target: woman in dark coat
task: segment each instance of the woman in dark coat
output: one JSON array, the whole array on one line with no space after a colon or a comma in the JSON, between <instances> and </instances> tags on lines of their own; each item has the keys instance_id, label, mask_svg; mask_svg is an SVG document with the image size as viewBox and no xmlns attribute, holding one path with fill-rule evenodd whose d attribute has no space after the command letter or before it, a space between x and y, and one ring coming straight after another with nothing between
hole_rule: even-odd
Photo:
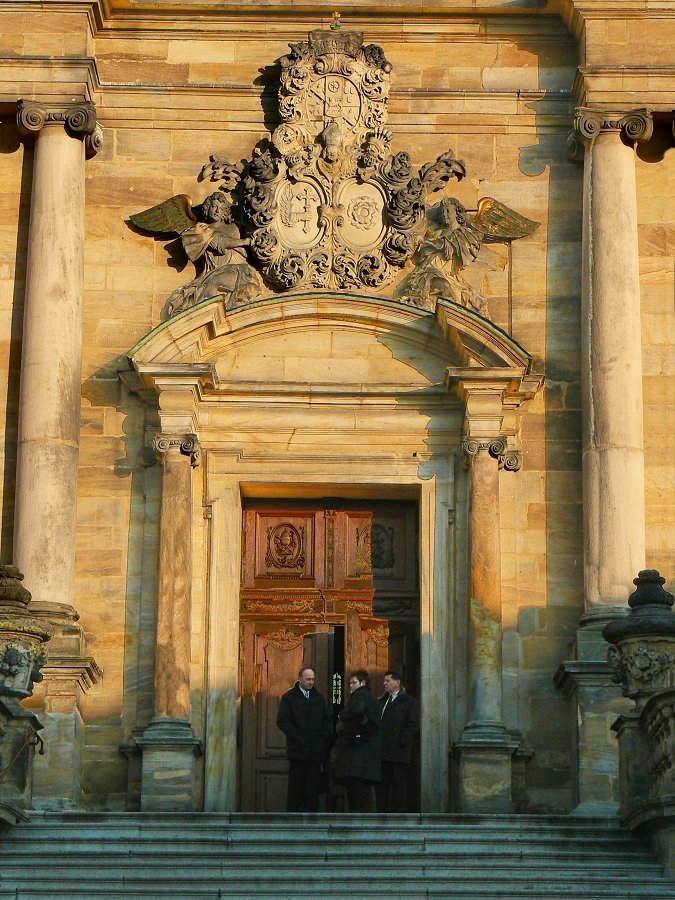
<instances>
[{"instance_id":1,"label":"woman in dark coat","mask_svg":"<svg viewBox=\"0 0 675 900\"><path fill-rule=\"evenodd\" d=\"M339 714L338 735L335 747L334 780L346 786L350 812L374 812L374 807L372 786L380 781L381 765L380 710L376 699L370 690L368 673L363 669L351 673L348 680L351 693L345 707Z\"/></svg>"}]
</instances>

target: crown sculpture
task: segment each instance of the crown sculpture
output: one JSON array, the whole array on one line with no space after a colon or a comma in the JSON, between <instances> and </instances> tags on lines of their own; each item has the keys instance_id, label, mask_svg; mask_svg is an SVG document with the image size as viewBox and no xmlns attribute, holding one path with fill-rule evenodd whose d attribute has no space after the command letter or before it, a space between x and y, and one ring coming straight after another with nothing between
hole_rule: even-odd
<instances>
[{"instance_id":1,"label":"crown sculpture","mask_svg":"<svg viewBox=\"0 0 675 900\"><path fill-rule=\"evenodd\" d=\"M228 310L271 293L308 289L378 291L392 284L394 298L422 308L433 309L438 298L447 298L486 315L486 300L461 277L461 271L475 260L483 242L507 242L528 235L539 226L492 198L483 198L472 216L456 198L446 197L430 207L429 197L465 175L465 165L448 151L416 170L407 152L391 152L391 132L384 128L392 67L377 44L363 45L363 33L339 30L339 21L328 30L312 30L307 41L290 45L290 53L280 60L279 113L281 121L269 140L260 141L249 160L233 164L214 154L199 175L219 185L198 207L183 193L130 217L131 224L154 235L179 234L185 253L198 269L195 279L172 293L165 305L168 318L205 300L220 297Z\"/></svg>"}]
</instances>

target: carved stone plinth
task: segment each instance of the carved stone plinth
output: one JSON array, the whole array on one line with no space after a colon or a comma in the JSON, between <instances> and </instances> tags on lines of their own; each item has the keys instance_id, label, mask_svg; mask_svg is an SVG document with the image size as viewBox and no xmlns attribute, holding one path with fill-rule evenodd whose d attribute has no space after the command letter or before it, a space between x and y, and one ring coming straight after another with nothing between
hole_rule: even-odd
<instances>
[{"instance_id":1,"label":"carved stone plinth","mask_svg":"<svg viewBox=\"0 0 675 900\"><path fill-rule=\"evenodd\" d=\"M196 807L196 760L201 754L201 744L195 737L188 719L155 716L141 737L136 738L135 742L142 752L141 811L194 811Z\"/></svg>"},{"instance_id":2,"label":"carved stone plinth","mask_svg":"<svg viewBox=\"0 0 675 900\"><path fill-rule=\"evenodd\" d=\"M513 812L513 757L520 747L520 742L510 737L505 729L473 728L469 726L465 730L461 740L454 745L453 752L458 761L459 777L459 794L460 808L463 813L486 814L503 813L507 814Z\"/></svg>"},{"instance_id":3,"label":"carved stone plinth","mask_svg":"<svg viewBox=\"0 0 675 900\"><path fill-rule=\"evenodd\" d=\"M625 825L650 834L662 861L675 873L675 613L672 608L674 596L662 589L665 581L656 570L643 570L634 581L637 588L629 598L630 614L606 626L602 633L611 646L607 655L615 673L615 681L621 684L624 695L636 702L634 711L619 718L613 727L619 739L620 757L621 816Z\"/></svg>"},{"instance_id":4,"label":"carved stone plinth","mask_svg":"<svg viewBox=\"0 0 675 900\"><path fill-rule=\"evenodd\" d=\"M32 804L34 746L40 742L38 731L43 727L33 712L22 707L19 701L31 695L34 682L42 680L40 669L47 660L43 645L51 636L45 622L33 617L29 609L31 594L21 583L23 576L15 566L0 566L0 823L13 824L25 817Z\"/></svg>"},{"instance_id":5,"label":"carved stone plinth","mask_svg":"<svg viewBox=\"0 0 675 900\"><path fill-rule=\"evenodd\" d=\"M16 698L0 694L0 825L4 824L13 825L27 817L27 812L32 806L33 768L35 745L43 745L38 733L42 727L36 715L20 705Z\"/></svg>"},{"instance_id":6,"label":"carved stone plinth","mask_svg":"<svg viewBox=\"0 0 675 900\"><path fill-rule=\"evenodd\" d=\"M81 768L84 727L81 708L87 693L103 674L94 659L86 655L84 634L75 608L64 604L33 601L32 610L47 622L52 632L49 658L43 669L44 679L34 692L33 705L38 712L44 725L45 754L36 758L34 777L34 808L44 810L75 809L79 807L82 793L82 773Z\"/></svg>"},{"instance_id":7,"label":"carved stone plinth","mask_svg":"<svg viewBox=\"0 0 675 900\"><path fill-rule=\"evenodd\" d=\"M619 768L618 749L610 729L617 716L629 711L630 705L623 698L613 678L614 672L607 660L608 646L602 635L602 629L607 623L625 615L624 609L617 607L603 607L584 615L580 620L573 652L575 658L562 662L554 677L554 683L571 701L571 757L576 766L575 807L573 811L575 815L614 815L619 805Z\"/></svg>"}]
</instances>

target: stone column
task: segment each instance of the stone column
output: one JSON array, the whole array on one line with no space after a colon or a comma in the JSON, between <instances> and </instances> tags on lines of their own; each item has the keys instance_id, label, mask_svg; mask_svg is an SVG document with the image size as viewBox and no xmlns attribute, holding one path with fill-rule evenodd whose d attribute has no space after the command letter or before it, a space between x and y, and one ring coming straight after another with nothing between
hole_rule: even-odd
<instances>
[{"instance_id":1,"label":"stone column","mask_svg":"<svg viewBox=\"0 0 675 900\"><path fill-rule=\"evenodd\" d=\"M21 362L13 557L33 590L32 610L47 620L54 632L52 656L36 699L44 703L44 735L48 753L37 762L35 773L35 806L45 803L54 806L77 806L81 795L80 776L82 725L79 704L90 685L98 669L93 659L86 657L77 613L73 607L74 549L79 436L84 266L84 209L85 157L95 155L103 140L92 102L53 102L19 101L17 121L20 132L34 143L33 170ZM74 646L73 633L78 631L80 640Z\"/></svg>"},{"instance_id":2,"label":"stone column","mask_svg":"<svg viewBox=\"0 0 675 900\"><path fill-rule=\"evenodd\" d=\"M463 812L510 812L512 795L512 757L519 744L509 736L503 722L502 709L502 632L499 471L502 466L511 470L520 469L520 456L516 451L508 450L506 438L498 436L491 439L465 438L463 444L464 459L469 471L469 573L468 690L468 720L461 739L455 747L459 759L461 808Z\"/></svg>"},{"instance_id":3,"label":"stone column","mask_svg":"<svg viewBox=\"0 0 675 900\"><path fill-rule=\"evenodd\" d=\"M102 143L94 103L86 102L61 105L19 101L18 126L22 134L35 136L21 366L14 539L14 560L31 585L35 601L71 603L73 594L74 540L79 436L84 272L84 164L87 147L94 153Z\"/></svg>"},{"instance_id":4,"label":"stone column","mask_svg":"<svg viewBox=\"0 0 675 900\"><path fill-rule=\"evenodd\" d=\"M644 109L624 115L583 108L577 111L575 126L585 140L582 290L582 391L583 413L584 551L584 585L587 612L603 614L608 606L623 607L635 571L644 567L645 545L642 374L637 214L634 143L649 138L652 130L651 114Z\"/></svg>"},{"instance_id":5,"label":"stone column","mask_svg":"<svg viewBox=\"0 0 675 900\"><path fill-rule=\"evenodd\" d=\"M195 761L201 749L190 724L190 660L192 561L191 533L192 529L192 467L199 465L200 450L196 434L162 434L155 438L155 450L163 467L160 530L157 629L155 665L155 714L137 743L143 753L142 768L141 809L146 810L189 811L195 809Z\"/></svg>"},{"instance_id":6,"label":"stone column","mask_svg":"<svg viewBox=\"0 0 675 900\"><path fill-rule=\"evenodd\" d=\"M624 114L580 107L575 120L576 136L569 145L577 159L583 147L584 183L582 289L582 442L585 610L577 634L575 659L563 663L556 677L558 685L573 698L575 730L573 738L578 759L578 813L607 814L616 811L618 800L618 753L610 732L611 724L627 707L613 681L601 628L610 620L624 615L624 599L630 589L634 572L644 567L645 551L642 377L636 192L634 142L650 138L652 127L650 112L641 110Z\"/></svg>"}]
</instances>

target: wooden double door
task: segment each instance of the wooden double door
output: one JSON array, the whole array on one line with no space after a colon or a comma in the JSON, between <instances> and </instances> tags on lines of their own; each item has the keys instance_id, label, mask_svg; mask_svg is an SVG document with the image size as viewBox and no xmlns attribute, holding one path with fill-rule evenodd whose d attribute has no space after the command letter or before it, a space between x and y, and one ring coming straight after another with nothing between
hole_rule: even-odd
<instances>
[{"instance_id":1,"label":"wooden double door","mask_svg":"<svg viewBox=\"0 0 675 900\"><path fill-rule=\"evenodd\" d=\"M295 684L300 667L307 664L315 669L317 689L324 695L335 720L344 701L346 673L355 668L368 669L376 693L390 664L390 633L388 617L374 614L373 554L379 569L396 577L393 526L374 522L372 510L298 501L276 505L254 501L244 510L240 615L240 808L244 811L285 811L286 801L287 767L284 735L277 729L276 718L281 695Z\"/></svg>"}]
</instances>

